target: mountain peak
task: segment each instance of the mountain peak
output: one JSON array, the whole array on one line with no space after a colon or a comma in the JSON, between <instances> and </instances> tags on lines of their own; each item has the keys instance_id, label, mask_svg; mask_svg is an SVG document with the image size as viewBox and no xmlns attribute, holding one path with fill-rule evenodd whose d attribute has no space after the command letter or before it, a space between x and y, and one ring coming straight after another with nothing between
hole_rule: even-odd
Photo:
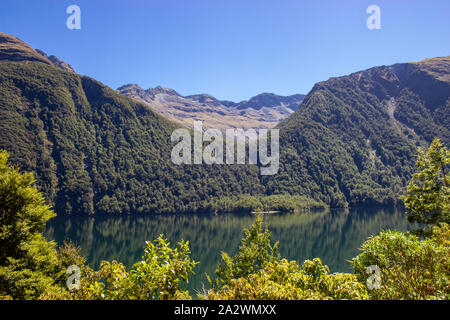
<instances>
[{"instance_id":1,"label":"mountain peak","mask_svg":"<svg viewBox=\"0 0 450 320\"><path fill-rule=\"evenodd\" d=\"M224 100L220 100L209 94L204 93L185 96L179 95L175 90L165 88L159 86L145 90L134 84L128 84L117 89L118 92L136 100L146 103L151 109L169 119L187 127L192 127L194 119L205 121L205 128L217 128L221 129L232 128L270 128L275 126L282 120L286 118L298 108L304 96L300 94L289 96L279 96L272 93L264 93L252 98L248 101L242 101L238 103Z\"/></svg>"},{"instance_id":2,"label":"mountain peak","mask_svg":"<svg viewBox=\"0 0 450 320\"><path fill-rule=\"evenodd\" d=\"M23 41L18 38L11 35L0 32L0 60L17 61L36 61L51 65L67 71L75 72L72 66L53 55L48 56L44 51L38 49L34 49L27 44Z\"/></svg>"},{"instance_id":3,"label":"mountain peak","mask_svg":"<svg viewBox=\"0 0 450 320\"><path fill-rule=\"evenodd\" d=\"M137 84L126 84L122 86L118 88L117 87L117 91L144 91L144 89Z\"/></svg>"},{"instance_id":4,"label":"mountain peak","mask_svg":"<svg viewBox=\"0 0 450 320\"><path fill-rule=\"evenodd\" d=\"M0 60L19 61L37 61L45 63L50 65L54 65L49 59L43 56L27 44L18 38L14 37L14 36L3 33L0 32Z\"/></svg>"},{"instance_id":5,"label":"mountain peak","mask_svg":"<svg viewBox=\"0 0 450 320\"><path fill-rule=\"evenodd\" d=\"M238 109L251 108L258 110L264 107L272 108L283 104L290 109L297 110L305 95L301 94L297 94L289 96L283 96L277 95L273 93L269 93L265 92L257 95L251 98L247 101L243 101L239 104Z\"/></svg>"},{"instance_id":6,"label":"mountain peak","mask_svg":"<svg viewBox=\"0 0 450 320\"><path fill-rule=\"evenodd\" d=\"M150 88L146 90L148 92L155 95L158 94L164 94L180 96L174 89L166 88L163 87L159 85L154 88Z\"/></svg>"}]
</instances>

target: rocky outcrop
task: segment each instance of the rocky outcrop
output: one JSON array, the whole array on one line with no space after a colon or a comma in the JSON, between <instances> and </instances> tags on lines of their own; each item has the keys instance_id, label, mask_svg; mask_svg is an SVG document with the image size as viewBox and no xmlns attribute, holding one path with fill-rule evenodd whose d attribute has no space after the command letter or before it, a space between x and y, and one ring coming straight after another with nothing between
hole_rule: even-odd
<instances>
[{"instance_id":1,"label":"rocky outcrop","mask_svg":"<svg viewBox=\"0 0 450 320\"><path fill-rule=\"evenodd\" d=\"M37 52L52 62L52 64L59 68L63 70L74 72L76 72L75 71L71 65L61 60L55 56L53 55L48 56L45 52L39 49L36 49L36 53Z\"/></svg>"}]
</instances>

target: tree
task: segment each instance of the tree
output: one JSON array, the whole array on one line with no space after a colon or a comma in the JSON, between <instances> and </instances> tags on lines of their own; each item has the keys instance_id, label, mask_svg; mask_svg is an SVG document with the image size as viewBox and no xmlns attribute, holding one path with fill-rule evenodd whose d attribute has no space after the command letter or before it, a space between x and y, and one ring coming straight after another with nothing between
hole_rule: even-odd
<instances>
[{"instance_id":1,"label":"tree","mask_svg":"<svg viewBox=\"0 0 450 320\"><path fill-rule=\"evenodd\" d=\"M271 233L266 229L263 233L263 221L260 215L256 219L254 224L248 229L244 229L244 236L241 241L241 246L239 247L239 251L232 259L226 252L221 252L222 260L219 264L216 270L217 277L214 283L208 278L209 282L216 288L221 287L230 283L231 279L236 278L245 278L250 275L265 267L268 262L275 261L279 261L280 257L277 252L278 246L278 241L272 246L270 242Z\"/></svg>"},{"instance_id":2,"label":"tree","mask_svg":"<svg viewBox=\"0 0 450 320\"><path fill-rule=\"evenodd\" d=\"M45 204L43 197L34 185L34 179L32 173L22 173L8 164L8 155L6 151L0 151L0 296L4 298L26 299L35 298L50 287L55 286L55 282L63 273L54 242L47 241L41 233L47 221L55 215L49 206Z\"/></svg>"},{"instance_id":3,"label":"tree","mask_svg":"<svg viewBox=\"0 0 450 320\"><path fill-rule=\"evenodd\" d=\"M449 223L450 197L450 176L447 167L450 163L450 154L448 149L442 144L438 138L435 138L426 153L420 148L417 161L418 172L414 173L407 190L407 195L402 198L407 209L408 220L411 222L420 222L429 226L417 231L423 234L430 234L430 226L436 225L443 222Z\"/></svg>"},{"instance_id":4,"label":"tree","mask_svg":"<svg viewBox=\"0 0 450 320\"><path fill-rule=\"evenodd\" d=\"M260 215L249 229L244 229L244 236L238 253L231 259L226 253L222 253L222 260L216 271L218 278L214 283L210 282L214 287L205 294L198 296L202 299L220 300L235 299L257 300L266 299L364 299L368 298L366 286L358 282L356 276L352 274L340 273L330 274L328 266L322 264L321 259L306 260L301 267L294 261L289 261L281 258L277 252L278 242L272 247L270 239L271 234L267 229L263 232L262 219Z\"/></svg>"}]
</instances>

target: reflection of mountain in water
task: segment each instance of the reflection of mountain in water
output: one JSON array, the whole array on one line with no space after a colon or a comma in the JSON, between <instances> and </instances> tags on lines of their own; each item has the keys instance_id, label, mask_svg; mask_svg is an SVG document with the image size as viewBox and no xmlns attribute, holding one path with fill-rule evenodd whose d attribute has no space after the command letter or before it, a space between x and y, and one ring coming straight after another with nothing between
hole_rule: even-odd
<instances>
[{"instance_id":1,"label":"reflection of mountain in water","mask_svg":"<svg viewBox=\"0 0 450 320\"><path fill-rule=\"evenodd\" d=\"M97 268L101 260L119 260L129 267L142 256L145 241L155 239L159 234L163 234L173 243L183 239L189 240L193 258L201 263L196 267L196 275L191 278L190 285L195 289L201 289L201 282L206 283L205 272L213 275L222 250L234 255L239 245L243 228L251 225L254 219L251 215L227 214L229 215L208 215L204 216L190 215L105 217L58 217L50 221L46 230L47 237L60 243L69 238L80 246L90 265ZM399 210L391 208L356 208L348 210L341 209L328 212L314 212L307 214L287 214L266 216L265 221L272 233L272 240L281 242L279 248L282 257L301 262L319 256L324 263L329 265L332 272L340 271L351 272L351 265L345 261L359 254L357 248L370 236L388 228L404 231L410 227L403 213Z\"/></svg>"}]
</instances>

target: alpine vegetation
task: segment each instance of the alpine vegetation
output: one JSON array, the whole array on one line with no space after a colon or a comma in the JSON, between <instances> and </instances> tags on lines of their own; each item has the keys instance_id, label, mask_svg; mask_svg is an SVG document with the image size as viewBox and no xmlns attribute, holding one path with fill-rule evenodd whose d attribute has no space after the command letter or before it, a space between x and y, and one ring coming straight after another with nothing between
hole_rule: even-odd
<instances>
[{"instance_id":1,"label":"alpine vegetation","mask_svg":"<svg viewBox=\"0 0 450 320\"><path fill-rule=\"evenodd\" d=\"M194 121L193 143L194 147L192 152L192 139L191 132L187 129L183 128L179 128L173 131L171 138L171 142L178 142L173 148L171 154L171 159L174 164L215 164L246 164L246 157L248 160L248 164L259 165L261 175L274 175L278 173L279 165L279 129L259 129L257 134L256 129L226 129L225 134L225 160L224 157L224 138L222 132L218 129L208 129L203 131L202 121ZM270 147L268 144L269 130L270 132ZM248 148L248 157L245 156ZM204 142L210 142L207 146ZM268 154L270 149L270 157Z\"/></svg>"}]
</instances>

